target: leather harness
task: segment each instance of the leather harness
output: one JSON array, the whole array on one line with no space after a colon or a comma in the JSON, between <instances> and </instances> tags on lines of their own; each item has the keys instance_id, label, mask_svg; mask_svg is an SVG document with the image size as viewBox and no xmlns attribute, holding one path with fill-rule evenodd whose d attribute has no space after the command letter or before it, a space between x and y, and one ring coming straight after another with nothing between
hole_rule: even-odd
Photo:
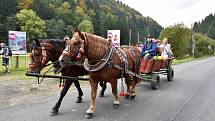
<instances>
[{"instance_id":1,"label":"leather harness","mask_svg":"<svg viewBox=\"0 0 215 121\"><path fill-rule=\"evenodd\" d=\"M117 69L121 71L121 76L123 77L124 74L128 74L133 76L137 76L138 77L136 73L133 72L128 69L128 58L124 50L122 49L126 47L122 47L116 48L116 47L111 44L113 43L111 43L108 50L104 55L102 59L100 61L93 65L90 65L87 58L86 57L84 63L84 67L87 71L91 72L95 72L100 70L106 65L110 66L109 67L109 68L113 68ZM140 61L139 58L140 58L136 52L133 48L128 46L128 50L132 53L135 63L136 62L135 66L135 70L137 70L139 66ZM112 61L114 52L116 52L120 59L120 63L121 63L120 65L116 64Z\"/></svg>"}]
</instances>

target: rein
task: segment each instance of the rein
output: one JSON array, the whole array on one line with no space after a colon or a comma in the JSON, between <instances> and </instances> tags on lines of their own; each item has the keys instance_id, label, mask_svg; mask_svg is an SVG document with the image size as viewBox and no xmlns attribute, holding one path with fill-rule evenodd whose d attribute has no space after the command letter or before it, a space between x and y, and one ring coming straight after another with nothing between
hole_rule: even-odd
<instances>
[{"instance_id":1,"label":"rein","mask_svg":"<svg viewBox=\"0 0 215 121\"><path fill-rule=\"evenodd\" d=\"M42 74L42 76L47 75L45 74L49 73L53 71L49 71L55 66L53 64L49 69ZM41 84L44 79L44 77L42 77L41 81L39 76L38 78L37 76L38 82L38 84Z\"/></svg>"},{"instance_id":2,"label":"rein","mask_svg":"<svg viewBox=\"0 0 215 121\"><path fill-rule=\"evenodd\" d=\"M42 77L40 81L40 77L37 77L38 81L38 84L41 84L44 78L44 74L45 76L48 72L49 73L54 71L50 71L54 66L57 62L58 64L58 59L57 61L50 63L40 67L41 70L45 67L52 65L49 69L42 74Z\"/></svg>"}]
</instances>

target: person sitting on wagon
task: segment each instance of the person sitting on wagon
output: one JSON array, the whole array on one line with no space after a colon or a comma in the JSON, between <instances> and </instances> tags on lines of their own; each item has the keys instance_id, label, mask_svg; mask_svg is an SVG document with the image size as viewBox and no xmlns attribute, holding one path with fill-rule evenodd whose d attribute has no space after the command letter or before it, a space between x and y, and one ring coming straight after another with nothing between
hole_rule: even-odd
<instances>
[{"instance_id":1,"label":"person sitting on wagon","mask_svg":"<svg viewBox=\"0 0 215 121\"><path fill-rule=\"evenodd\" d=\"M168 44L168 40L169 39L165 38L164 37L162 45L160 47L162 48L162 52L161 55L164 59L171 58L173 54L171 50L171 46L172 45Z\"/></svg>"},{"instance_id":2,"label":"person sitting on wagon","mask_svg":"<svg viewBox=\"0 0 215 121\"><path fill-rule=\"evenodd\" d=\"M146 37L147 41L143 44L142 49L141 56L145 58L143 59L149 59L156 55L156 51L157 47L156 43L152 41L152 38L154 38L150 35L149 35Z\"/></svg>"}]
</instances>

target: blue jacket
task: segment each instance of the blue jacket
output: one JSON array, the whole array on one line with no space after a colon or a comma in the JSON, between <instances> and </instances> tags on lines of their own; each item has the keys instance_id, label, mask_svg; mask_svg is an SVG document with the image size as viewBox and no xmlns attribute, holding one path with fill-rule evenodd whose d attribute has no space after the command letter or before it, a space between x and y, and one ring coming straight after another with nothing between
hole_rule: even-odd
<instances>
[{"instance_id":1,"label":"blue jacket","mask_svg":"<svg viewBox=\"0 0 215 121\"><path fill-rule=\"evenodd\" d=\"M157 44L155 42L151 42L149 43L148 41L144 43L142 47L141 57L142 56L144 56L146 54L145 51L149 51L148 52L151 56L155 56L156 54Z\"/></svg>"}]
</instances>

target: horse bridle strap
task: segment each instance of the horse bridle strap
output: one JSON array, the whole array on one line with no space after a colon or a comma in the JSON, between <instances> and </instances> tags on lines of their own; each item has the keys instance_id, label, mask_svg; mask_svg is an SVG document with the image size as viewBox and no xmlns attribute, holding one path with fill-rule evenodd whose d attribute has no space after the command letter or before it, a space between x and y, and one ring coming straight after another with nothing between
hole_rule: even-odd
<instances>
[{"instance_id":1,"label":"horse bridle strap","mask_svg":"<svg viewBox=\"0 0 215 121\"><path fill-rule=\"evenodd\" d=\"M112 43L110 43L109 48L108 50L100 61L95 64L91 65L90 63L89 65L89 62L87 58L85 58L84 63L84 67L87 71L92 72L99 71L100 70L106 65L109 60L110 62L110 58L111 60L113 55L114 49L114 45L113 47Z\"/></svg>"}]
</instances>

